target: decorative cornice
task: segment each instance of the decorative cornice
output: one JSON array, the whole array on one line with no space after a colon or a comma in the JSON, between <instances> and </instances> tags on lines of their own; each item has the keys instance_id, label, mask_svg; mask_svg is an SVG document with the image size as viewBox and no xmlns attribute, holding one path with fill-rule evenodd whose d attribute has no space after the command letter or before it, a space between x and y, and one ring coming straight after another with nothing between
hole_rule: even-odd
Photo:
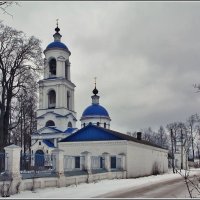
<instances>
[{"instance_id":1,"label":"decorative cornice","mask_svg":"<svg viewBox=\"0 0 200 200\"><path fill-rule=\"evenodd\" d=\"M107 119L111 121L111 118L107 116L97 115L86 115L88 116L83 116L79 119L81 120L92 119L96 118Z\"/></svg>"},{"instance_id":2,"label":"decorative cornice","mask_svg":"<svg viewBox=\"0 0 200 200\"><path fill-rule=\"evenodd\" d=\"M112 144L115 145L127 145L127 140L111 140L109 141L88 141L72 142L58 142L59 144L59 146L86 146L90 145L95 146L99 144L102 145L108 145L108 146Z\"/></svg>"},{"instance_id":3,"label":"decorative cornice","mask_svg":"<svg viewBox=\"0 0 200 200\"><path fill-rule=\"evenodd\" d=\"M53 78L49 78L43 79L38 81L39 84L43 84L43 87L49 87L49 85L44 85L45 81L46 83L50 82L57 81L57 83L55 86L55 83L54 82L55 87L56 85L59 85L65 83L65 85L73 87L69 89L73 89L77 86L75 84L65 78L61 77L51 77Z\"/></svg>"}]
</instances>

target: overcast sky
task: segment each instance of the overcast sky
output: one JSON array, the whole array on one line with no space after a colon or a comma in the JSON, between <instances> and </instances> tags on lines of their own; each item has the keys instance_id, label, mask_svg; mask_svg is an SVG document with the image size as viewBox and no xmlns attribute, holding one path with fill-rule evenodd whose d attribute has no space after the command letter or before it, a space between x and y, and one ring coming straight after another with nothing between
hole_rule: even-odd
<instances>
[{"instance_id":1,"label":"overcast sky","mask_svg":"<svg viewBox=\"0 0 200 200\"><path fill-rule=\"evenodd\" d=\"M71 81L76 84L75 93L75 107L77 114L77 127L80 128L80 118L85 108L91 104L91 97L94 86L94 77L97 76L97 87L100 97L100 104L106 108L111 118L111 129L123 132L134 131L151 126L153 129L157 129L160 125L166 126L166 124L176 121L184 121L192 114L199 113L200 107L200 93L196 93L193 84L200 82L200 2L123 2L115 1L105 2L101 1L97 2L74 2L70 1L42 2L37 1L35 2L20 2L20 6L13 6L7 10L14 16L0 14L0 18L4 24L8 25L23 31L29 36L34 35L42 41L43 51L49 43L53 41L53 36L56 25L56 19L59 18L59 26L62 37L62 42L65 43L71 52L70 60L71 64Z\"/></svg>"}]
</instances>

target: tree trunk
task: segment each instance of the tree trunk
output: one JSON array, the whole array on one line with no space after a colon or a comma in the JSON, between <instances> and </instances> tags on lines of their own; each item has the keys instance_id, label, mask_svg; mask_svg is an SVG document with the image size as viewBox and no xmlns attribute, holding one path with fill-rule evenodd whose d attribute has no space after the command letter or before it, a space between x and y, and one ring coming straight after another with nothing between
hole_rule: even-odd
<instances>
[{"instance_id":1,"label":"tree trunk","mask_svg":"<svg viewBox=\"0 0 200 200\"><path fill-rule=\"evenodd\" d=\"M171 149L172 153L172 163L173 173L175 173L174 159L174 153L173 140L173 132L171 128L171 141L172 151Z\"/></svg>"},{"instance_id":2,"label":"tree trunk","mask_svg":"<svg viewBox=\"0 0 200 200\"><path fill-rule=\"evenodd\" d=\"M3 146L4 136L4 131L3 122L3 118L1 115L0 120L0 152L3 151L4 145Z\"/></svg>"}]
</instances>

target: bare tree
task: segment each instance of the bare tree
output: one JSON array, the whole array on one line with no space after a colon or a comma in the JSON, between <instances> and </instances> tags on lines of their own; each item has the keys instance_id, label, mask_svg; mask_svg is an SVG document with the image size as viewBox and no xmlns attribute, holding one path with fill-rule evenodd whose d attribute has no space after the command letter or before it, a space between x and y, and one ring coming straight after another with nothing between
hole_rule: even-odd
<instances>
[{"instance_id":1,"label":"bare tree","mask_svg":"<svg viewBox=\"0 0 200 200\"><path fill-rule=\"evenodd\" d=\"M161 147L168 149L169 145L169 138L163 127L164 126L160 126L160 127L157 132L151 129L153 128L149 127L144 129L141 129L140 132L142 132L142 140L148 141ZM127 132L127 134L133 137L137 138L137 132L135 131L133 132Z\"/></svg>"},{"instance_id":2,"label":"bare tree","mask_svg":"<svg viewBox=\"0 0 200 200\"><path fill-rule=\"evenodd\" d=\"M34 74L29 74L29 76L28 76L31 81L26 88L27 89L22 88L17 97L17 109L15 110L15 114L19 116L19 120L15 128L12 132L14 134L11 139L15 141L15 143L21 146L23 150L24 154L27 150L30 150L31 142L31 134L36 131L36 119L37 99L37 84L33 75Z\"/></svg>"},{"instance_id":3,"label":"bare tree","mask_svg":"<svg viewBox=\"0 0 200 200\"><path fill-rule=\"evenodd\" d=\"M154 134L155 134L151 127L147 127L149 128L143 129L141 130L142 134L142 139L147 141L152 142L154 143L155 141L153 138Z\"/></svg>"},{"instance_id":4,"label":"bare tree","mask_svg":"<svg viewBox=\"0 0 200 200\"><path fill-rule=\"evenodd\" d=\"M18 31L10 27L4 25L0 22L0 150L8 144L9 132L9 128L12 128L9 123L12 107L12 103L13 99L17 96L21 88L26 88L28 81L24 81L27 80L27 71L34 73L37 69L38 71L42 65L42 51L40 45L41 45L41 41L32 36L28 38L25 35L22 31Z\"/></svg>"},{"instance_id":5,"label":"bare tree","mask_svg":"<svg viewBox=\"0 0 200 200\"><path fill-rule=\"evenodd\" d=\"M192 154L192 158L194 162L195 154L194 145L195 137L197 136L198 130L198 124L197 124L199 121L199 116L196 114L194 114L190 116L187 120L186 125L188 132L189 135L188 140L189 141L191 142Z\"/></svg>"},{"instance_id":6,"label":"bare tree","mask_svg":"<svg viewBox=\"0 0 200 200\"><path fill-rule=\"evenodd\" d=\"M4 13L2 14L7 14L11 16L13 16L7 11L8 7L11 7L13 5L19 5L19 3L18 2L10 1L0 1L0 10Z\"/></svg>"},{"instance_id":7,"label":"bare tree","mask_svg":"<svg viewBox=\"0 0 200 200\"><path fill-rule=\"evenodd\" d=\"M177 122L172 122L174 123L167 124L167 125L166 127L168 131L171 135L171 129L173 133L172 143L173 141L174 148L174 152L178 151L177 150L176 145L177 147L178 132L179 127L179 123Z\"/></svg>"},{"instance_id":8,"label":"bare tree","mask_svg":"<svg viewBox=\"0 0 200 200\"><path fill-rule=\"evenodd\" d=\"M166 148L170 147L169 146L169 138L165 131L164 127L162 126L160 126L157 132L157 137L156 135L157 141L156 143L160 146Z\"/></svg>"}]
</instances>

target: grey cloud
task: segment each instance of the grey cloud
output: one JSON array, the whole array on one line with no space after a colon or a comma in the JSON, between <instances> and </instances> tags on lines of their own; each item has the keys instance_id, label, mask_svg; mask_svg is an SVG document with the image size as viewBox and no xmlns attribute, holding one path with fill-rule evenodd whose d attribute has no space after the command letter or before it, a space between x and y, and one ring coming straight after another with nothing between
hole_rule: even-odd
<instances>
[{"instance_id":1,"label":"grey cloud","mask_svg":"<svg viewBox=\"0 0 200 200\"><path fill-rule=\"evenodd\" d=\"M75 97L75 106L79 120L85 107L91 104L91 97L94 84L94 76L97 76L97 85L100 96L100 102L109 112L112 119L111 123L111 127L116 130L124 132L138 130L149 126L156 127L175 121L183 121L190 115L199 111L200 99L200 94L196 93L192 85L199 82L200 66L199 67L200 59L199 55L200 49L200 45L199 41L200 29L199 22L200 14L199 10L200 6L199 2L61 2L22 2L20 7L13 7L14 15L13 19L3 16L4 22L25 32L29 35L34 35L41 39L43 48L44 48L53 40L53 36L55 25L55 19L60 18L59 26L61 27L62 40L69 48L72 53L70 58L71 64L71 73L72 81L76 84ZM76 124L80 127L80 123Z\"/></svg>"}]
</instances>

